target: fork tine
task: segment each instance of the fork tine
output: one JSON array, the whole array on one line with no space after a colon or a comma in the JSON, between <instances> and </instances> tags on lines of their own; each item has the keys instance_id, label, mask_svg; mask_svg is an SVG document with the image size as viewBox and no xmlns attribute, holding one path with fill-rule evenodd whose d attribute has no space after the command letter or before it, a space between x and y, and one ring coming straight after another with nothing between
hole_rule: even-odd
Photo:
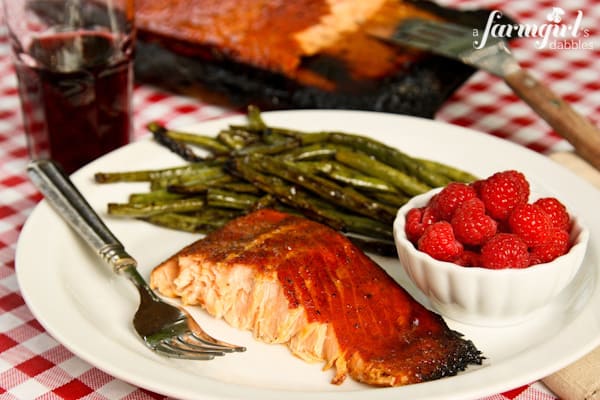
<instances>
[{"instance_id":1,"label":"fork tine","mask_svg":"<svg viewBox=\"0 0 600 400\"><path fill-rule=\"evenodd\" d=\"M232 352L242 352L247 349L243 346L239 346L228 343L214 338L209 335L205 332L201 330L195 330L189 334L189 338L203 344L217 347L223 351Z\"/></svg>"},{"instance_id":2,"label":"fork tine","mask_svg":"<svg viewBox=\"0 0 600 400\"><path fill-rule=\"evenodd\" d=\"M401 24L396 33L395 38L399 40L404 40L415 46L428 50L436 50L446 55L456 55L473 49L473 40L472 31L467 28L453 24L429 21L425 20L412 19L406 21Z\"/></svg>"},{"instance_id":3,"label":"fork tine","mask_svg":"<svg viewBox=\"0 0 600 400\"><path fill-rule=\"evenodd\" d=\"M221 356L230 351L226 348L211 346L207 346L204 344L193 343L186 341L183 337L179 336L180 337L173 338L167 343L168 345L179 348L179 349L202 353L213 354L217 356Z\"/></svg>"},{"instance_id":4,"label":"fork tine","mask_svg":"<svg viewBox=\"0 0 600 400\"><path fill-rule=\"evenodd\" d=\"M166 340L161 342L154 347L155 351L160 351L166 353L172 357L191 359L209 360L213 359L217 356L225 356L224 352L197 346L192 346L176 339L174 340Z\"/></svg>"},{"instance_id":5,"label":"fork tine","mask_svg":"<svg viewBox=\"0 0 600 400\"><path fill-rule=\"evenodd\" d=\"M216 351L220 351L226 353L232 353L237 350L238 346L232 346L234 345L226 346L222 345L219 343L209 342L198 337L193 333L191 332L184 335L180 335L178 339L188 345L212 350Z\"/></svg>"},{"instance_id":6,"label":"fork tine","mask_svg":"<svg viewBox=\"0 0 600 400\"><path fill-rule=\"evenodd\" d=\"M460 61L471 66L482 69L501 77L505 75L506 71L519 69L518 64L512 55L509 46L504 38L494 36L488 37L483 45L479 45L480 40L473 28L450 23L413 18L404 20L392 30L387 28L373 29L369 31L371 35L386 42L417 48Z\"/></svg>"},{"instance_id":7,"label":"fork tine","mask_svg":"<svg viewBox=\"0 0 600 400\"><path fill-rule=\"evenodd\" d=\"M427 38L423 36L417 36L412 34L402 34L402 37L398 36L395 38L399 40L410 41L411 45L419 48L428 50L432 47L436 40Z\"/></svg>"},{"instance_id":8,"label":"fork tine","mask_svg":"<svg viewBox=\"0 0 600 400\"><path fill-rule=\"evenodd\" d=\"M463 26L420 19L406 19L393 30L385 29L373 29L369 31L371 35L387 42L392 42L438 53L455 59L459 53L472 51L473 47L473 37L472 30Z\"/></svg>"},{"instance_id":9,"label":"fork tine","mask_svg":"<svg viewBox=\"0 0 600 400\"><path fill-rule=\"evenodd\" d=\"M172 358L184 359L197 360L211 360L215 358L215 355L210 353L186 351L176 348L165 343L161 343L151 348L153 351L164 356Z\"/></svg>"},{"instance_id":10,"label":"fork tine","mask_svg":"<svg viewBox=\"0 0 600 400\"><path fill-rule=\"evenodd\" d=\"M437 39L448 39L448 36L459 37L467 36L472 37L472 30L464 26L450 23L425 20L421 19L408 19L400 25L399 32L405 33L409 33L416 36L425 35L433 37Z\"/></svg>"},{"instance_id":11,"label":"fork tine","mask_svg":"<svg viewBox=\"0 0 600 400\"><path fill-rule=\"evenodd\" d=\"M188 335L190 340L196 341L208 345L218 347L225 351L224 349L228 349L227 352L243 352L247 349L243 346L239 346L222 341L214 338L204 331L196 321L184 310L185 313L188 314L188 327L189 331Z\"/></svg>"}]
</instances>

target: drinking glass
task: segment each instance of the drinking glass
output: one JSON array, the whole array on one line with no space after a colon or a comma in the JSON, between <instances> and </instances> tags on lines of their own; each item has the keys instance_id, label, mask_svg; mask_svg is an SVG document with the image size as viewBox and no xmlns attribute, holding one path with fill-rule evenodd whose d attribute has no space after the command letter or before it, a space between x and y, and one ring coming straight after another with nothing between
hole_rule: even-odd
<instances>
[{"instance_id":1,"label":"drinking glass","mask_svg":"<svg viewBox=\"0 0 600 400\"><path fill-rule=\"evenodd\" d=\"M18 82L24 126L26 132L29 152L32 159L50 158L56 161L69 173L98 157L129 142L132 132L133 49L135 37L134 14L134 0L2 0Z\"/></svg>"}]
</instances>

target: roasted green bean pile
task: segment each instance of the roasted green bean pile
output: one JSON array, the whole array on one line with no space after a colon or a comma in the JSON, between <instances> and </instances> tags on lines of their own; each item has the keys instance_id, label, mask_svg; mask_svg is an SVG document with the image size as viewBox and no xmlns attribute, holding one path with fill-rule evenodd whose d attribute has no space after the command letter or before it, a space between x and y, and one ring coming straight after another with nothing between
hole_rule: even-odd
<instances>
[{"instance_id":1,"label":"roasted green bean pile","mask_svg":"<svg viewBox=\"0 0 600 400\"><path fill-rule=\"evenodd\" d=\"M115 216L136 218L161 226L190 232L207 233L220 227L233 218L260 208L270 207L314 219L346 234L364 250L386 255L394 254L392 223L397 210L413 196L454 181L469 182L477 179L469 173L435 161L416 158L368 137L336 131L311 132L268 126L256 107L249 107L246 125L232 125L220 131L216 137L174 131L154 122L147 126L157 141L190 162L183 166L164 169L121 172L97 172L95 180L100 183L149 181L149 192L131 194L127 203L108 203L108 214ZM200 147L205 155L199 156L194 147Z\"/></svg>"}]
</instances>

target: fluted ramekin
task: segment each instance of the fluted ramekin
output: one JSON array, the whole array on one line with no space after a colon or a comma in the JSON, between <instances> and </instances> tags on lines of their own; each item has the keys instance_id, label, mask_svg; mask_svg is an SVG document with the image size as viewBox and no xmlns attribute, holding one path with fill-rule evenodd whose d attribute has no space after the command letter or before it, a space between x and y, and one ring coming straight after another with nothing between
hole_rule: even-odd
<instances>
[{"instance_id":1,"label":"fluted ramekin","mask_svg":"<svg viewBox=\"0 0 600 400\"><path fill-rule=\"evenodd\" d=\"M408 239L405 233L405 223L406 213L412 208L425 206L434 194L442 189L435 189L422 195L414 197L398 211L393 227L395 242L400 262L410 279L429 300L434 309L445 317L464 323L485 326L498 326L516 324L526 319L537 310L547 304L569 284L582 264L589 239L589 232L581 223L577 217L572 215L571 241L572 245L568 253L548 263L540 264L520 269L503 269L495 270L477 267L465 267L449 262L440 261L417 249Z\"/></svg>"}]
</instances>

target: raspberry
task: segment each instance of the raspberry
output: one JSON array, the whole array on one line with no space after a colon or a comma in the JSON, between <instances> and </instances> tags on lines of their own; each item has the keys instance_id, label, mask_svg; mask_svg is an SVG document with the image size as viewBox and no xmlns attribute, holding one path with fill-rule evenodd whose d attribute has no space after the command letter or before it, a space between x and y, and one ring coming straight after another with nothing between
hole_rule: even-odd
<instances>
[{"instance_id":1,"label":"raspberry","mask_svg":"<svg viewBox=\"0 0 600 400\"><path fill-rule=\"evenodd\" d=\"M421 208L414 208L408 211L406 215L405 232L408 238L411 242L416 244L418 240L422 235L426 227L427 227L437 221L430 208L431 207L423 207Z\"/></svg>"},{"instance_id":2,"label":"raspberry","mask_svg":"<svg viewBox=\"0 0 600 400\"><path fill-rule=\"evenodd\" d=\"M565 230L558 228L553 228L549 233L549 240L546 242L540 245L532 247L530 251L530 265L531 265L549 262L562 255L566 254L569 249L569 235Z\"/></svg>"},{"instance_id":3,"label":"raspberry","mask_svg":"<svg viewBox=\"0 0 600 400\"><path fill-rule=\"evenodd\" d=\"M480 179L472 182L471 182L470 186L473 187L473 188L477 194L477 196L480 196L481 190L485 181L486 180Z\"/></svg>"},{"instance_id":4,"label":"raspberry","mask_svg":"<svg viewBox=\"0 0 600 400\"><path fill-rule=\"evenodd\" d=\"M517 235L509 233L498 233L489 240L482 246L481 253L481 267L493 269L518 268L526 268L529 264L529 257L528 248L524 241Z\"/></svg>"},{"instance_id":5,"label":"raspberry","mask_svg":"<svg viewBox=\"0 0 600 400\"><path fill-rule=\"evenodd\" d=\"M497 222L489 216L485 214L485 210L483 202L477 198L472 198L463 203L455 212L451 220L451 224L457 239L463 244L477 246L483 244L495 234L497 229Z\"/></svg>"},{"instance_id":6,"label":"raspberry","mask_svg":"<svg viewBox=\"0 0 600 400\"><path fill-rule=\"evenodd\" d=\"M534 204L524 204L515 208L508 220L509 225L512 232L520 236L529 247L544 244L549 238L549 232L552 227L550 218L542 208Z\"/></svg>"},{"instance_id":7,"label":"raspberry","mask_svg":"<svg viewBox=\"0 0 600 400\"><path fill-rule=\"evenodd\" d=\"M570 217L565 206L557 199L553 197L548 197L544 198L541 198L532 203L542 208L550 217L552 225L557 228L562 229L568 232L570 229Z\"/></svg>"},{"instance_id":8,"label":"raspberry","mask_svg":"<svg viewBox=\"0 0 600 400\"><path fill-rule=\"evenodd\" d=\"M514 181L518 188L521 193L525 195L528 200L530 192L530 187L529 183L523 173L515 170L508 170L499 173L499 175L510 178Z\"/></svg>"},{"instance_id":9,"label":"raspberry","mask_svg":"<svg viewBox=\"0 0 600 400\"><path fill-rule=\"evenodd\" d=\"M461 243L456 240L450 223L443 221L439 221L427 227L418 242L418 249L428 254L434 258L443 261L452 261L458 258L463 251L463 247Z\"/></svg>"},{"instance_id":10,"label":"raspberry","mask_svg":"<svg viewBox=\"0 0 600 400\"><path fill-rule=\"evenodd\" d=\"M431 206L436 216L441 220L449 221L457 208L466 200L476 197L476 191L468 184L456 182L451 182L434 197L431 201Z\"/></svg>"},{"instance_id":11,"label":"raspberry","mask_svg":"<svg viewBox=\"0 0 600 400\"><path fill-rule=\"evenodd\" d=\"M453 262L464 267L477 267L481 265L481 255L475 251L469 250L464 250L462 254Z\"/></svg>"},{"instance_id":12,"label":"raspberry","mask_svg":"<svg viewBox=\"0 0 600 400\"><path fill-rule=\"evenodd\" d=\"M511 170L496 173L488 178L481 184L480 193L480 198L484 203L488 214L498 220L505 220L510 214L513 209L518 205L527 203L530 193L529 184L521 172Z\"/></svg>"}]
</instances>

